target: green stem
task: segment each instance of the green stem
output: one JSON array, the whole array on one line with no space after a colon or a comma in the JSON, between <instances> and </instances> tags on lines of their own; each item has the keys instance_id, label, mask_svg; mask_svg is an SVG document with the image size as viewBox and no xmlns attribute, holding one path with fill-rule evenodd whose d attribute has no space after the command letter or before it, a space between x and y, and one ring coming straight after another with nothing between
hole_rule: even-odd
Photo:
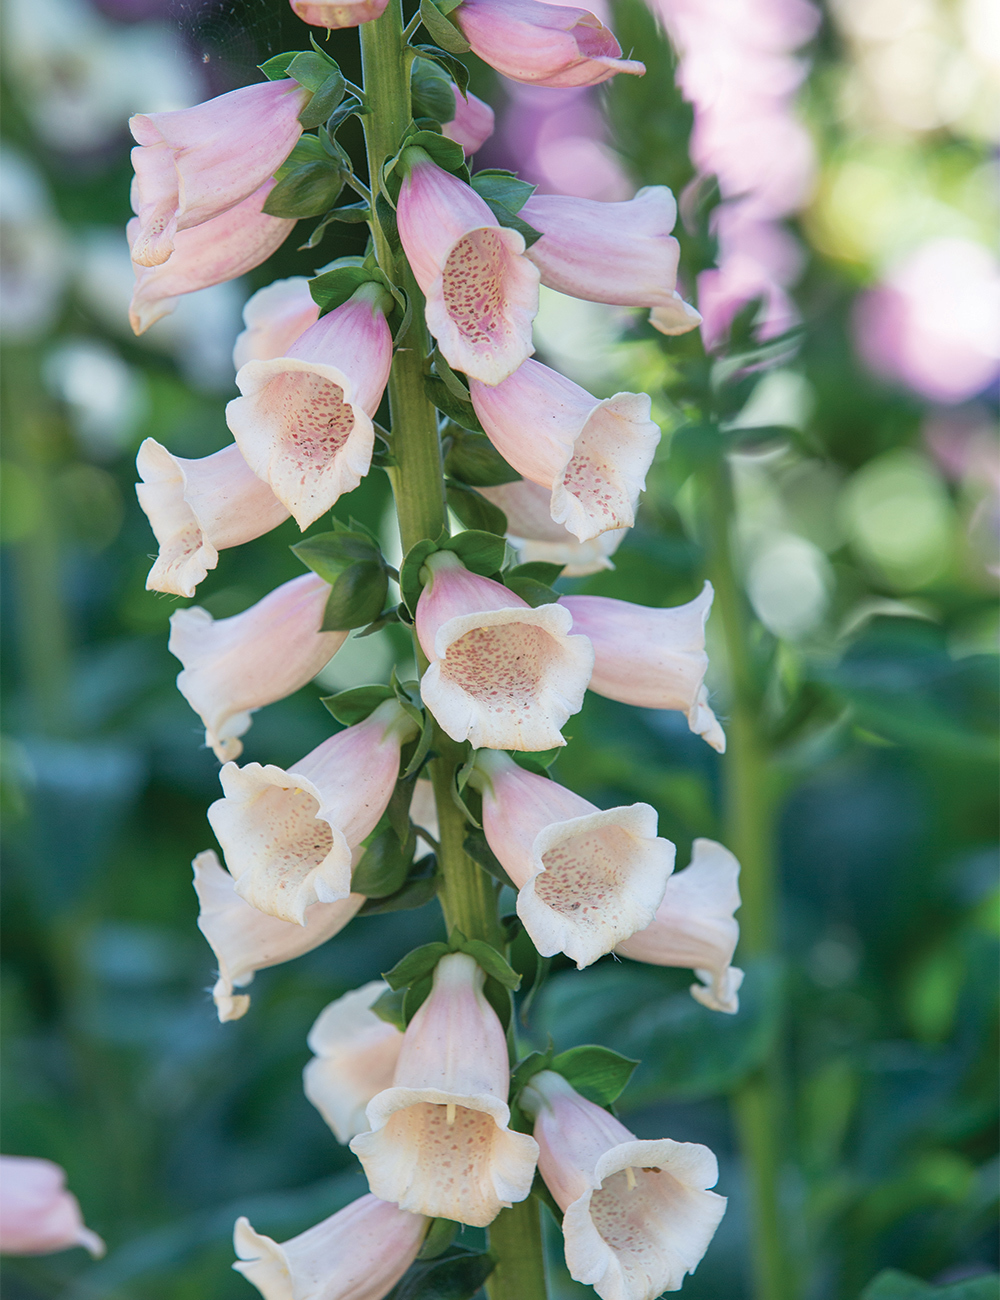
<instances>
[{"instance_id":1,"label":"green stem","mask_svg":"<svg viewBox=\"0 0 1000 1300\"><path fill-rule=\"evenodd\" d=\"M489 1229L490 1248L498 1259L497 1267L485 1283L489 1300L529 1300L547 1295L541 1221L541 1206L535 1198L531 1197L500 1213Z\"/></svg>"}]
</instances>

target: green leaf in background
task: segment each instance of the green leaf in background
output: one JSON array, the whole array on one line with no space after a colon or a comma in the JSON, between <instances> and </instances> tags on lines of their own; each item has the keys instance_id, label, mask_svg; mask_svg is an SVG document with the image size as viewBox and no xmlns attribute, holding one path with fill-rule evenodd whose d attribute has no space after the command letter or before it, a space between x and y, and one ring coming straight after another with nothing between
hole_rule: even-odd
<instances>
[{"instance_id":1,"label":"green leaf in background","mask_svg":"<svg viewBox=\"0 0 1000 1300\"><path fill-rule=\"evenodd\" d=\"M432 0L421 0L419 11L423 25L435 43L450 53L460 55L468 52L472 47L456 26L448 20Z\"/></svg>"},{"instance_id":2,"label":"green leaf in background","mask_svg":"<svg viewBox=\"0 0 1000 1300\"><path fill-rule=\"evenodd\" d=\"M411 94L413 114L415 118L420 116L432 118L441 123L450 122L455 116L456 106L451 77L438 63L426 58L416 58L411 71Z\"/></svg>"},{"instance_id":3,"label":"green leaf in background","mask_svg":"<svg viewBox=\"0 0 1000 1300\"><path fill-rule=\"evenodd\" d=\"M335 203L343 188L344 181L340 169L325 161L306 164L287 175L275 185L268 195L263 207L265 213L275 217L299 219L323 214Z\"/></svg>"},{"instance_id":4,"label":"green leaf in background","mask_svg":"<svg viewBox=\"0 0 1000 1300\"><path fill-rule=\"evenodd\" d=\"M523 576L514 571L504 576L504 580L507 587L529 605L534 608L550 603L555 603L559 598L559 594L549 586L529 576Z\"/></svg>"},{"instance_id":5,"label":"green leaf in background","mask_svg":"<svg viewBox=\"0 0 1000 1300\"><path fill-rule=\"evenodd\" d=\"M398 892L406 882L416 846L416 835L411 831L402 842L392 827L388 826L365 847L365 851L352 875L351 892L364 894L367 898L383 898Z\"/></svg>"},{"instance_id":6,"label":"green leaf in background","mask_svg":"<svg viewBox=\"0 0 1000 1300\"><path fill-rule=\"evenodd\" d=\"M506 544L503 538L491 533L475 530L466 530L447 540L440 549L452 551L457 555L467 569L482 576L491 577L502 569L506 552Z\"/></svg>"},{"instance_id":7,"label":"green leaf in background","mask_svg":"<svg viewBox=\"0 0 1000 1300\"><path fill-rule=\"evenodd\" d=\"M472 487L493 486L519 481L521 477L503 458L485 434L471 431L460 423L446 427L445 434L447 445L445 456L445 471L448 476Z\"/></svg>"},{"instance_id":8,"label":"green leaf in background","mask_svg":"<svg viewBox=\"0 0 1000 1300\"><path fill-rule=\"evenodd\" d=\"M477 433L483 434L482 427L470 402L462 401L454 395L442 379L436 376L425 374L423 380L425 394L438 410L464 429Z\"/></svg>"},{"instance_id":9,"label":"green leaf in background","mask_svg":"<svg viewBox=\"0 0 1000 1300\"><path fill-rule=\"evenodd\" d=\"M348 689L333 696L323 697L321 701L334 718L346 726L354 725L370 716L372 712L387 700L394 698L394 693L390 686L380 684Z\"/></svg>"},{"instance_id":10,"label":"green leaf in background","mask_svg":"<svg viewBox=\"0 0 1000 1300\"><path fill-rule=\"evenodd\" d=\"M432 61L444 70L455 84L464 96L467 92L469 81L469 72L465 63L454 55L434 45L422 44L415 44L411 46L425 61ZM454 111L454 98L451 106ZM451 119L437 119L442 121Z\"/></svg>"},{"instance_id":11,"label":"green leaf in background","mask_svg":"<svg viewBox=\"0 0 1000 1300\"><path fill-rule=\"evenodd\" d=\"M424 150L439 167L453 174L467 174L464 150L461 145L434 131L421 130L416 132L404 140L403 148L418 147Z\"/></svg>"},{"instance_id":12,"label":"green leaf in background","mask_svg":"<svg viewBox=\"0 0 1000 1300\"><path fill-rule=\"evenodd\" d=\"M510 755L517 764L526 770L545 776L549 775L548 770L559 756L562 751L562 747L543 751L510 751Z\"/></svg>"},{"instance_id":13,"label":"green leaf in background","mask_svg":"<svg viewBox=\"0 0 1000 1300\"><path fill-rule=\"evenodd\" d=\"M474 174L471 181L473 189L489 204L495 202L501 205L512 215L518 213L537 187L521 179L511 172L503 169L483 169Z\"/></svg>"},{"instance_id":14,"label":"green leaf in background","mask_svg":"<svg viewBox=\"0 0 1000 1300\"><path fill-rule=\"evenodd\" d=\"M451 1246L437 1258L415 1262L394 1289L389 1294L386 1300L472 1300L495 1267L496 1262L489 1253L471 1251L459 1246Z\"/></svg>"},{"instance_id":15,"label":"green leaf in background","mask_svg":"<svg viewBox=\"0 0 1000 1300\"><path fill-rule=\"evenodd\" d=\"M446 484L446 495L448 505L461 522L469 529L489 532L503 537L507 529L507 517L502 510L472 488L449 480Z\"/></svg>"},{"instance_id":16,"label":"green leaf in background","mask_svg":"<svg viewBox=\"0 0 1000 1300\"><path fill-rule=\"evenodd\" d=\"M360 257L351 256L338 259L330 269L310 279L309 286L312 298L319 306L323 315L348 301L358 288L376 278Z\"/></svg>"},{"instance_id":17,"label":"green leaf in background","mask_svg":"<svg viewBox=\"0 0 1000 1300\"><path fill-rule=\"evenodd\" d=\"M935 1285L894 1269L884 1269L868 1284L858 1300L995 1300L1000 1290L1000 1276L994 1273L965 1279L942 1285Z\"/></svg>"},{"instance_id":18,"label":"green leaf in background","mask_svg":"<svg viewBox=\"0 0 1000 1300\"><path fill-rule=\"evenodd\" d=\"M460 1226L456 1221L440 1218L434 1218L431 1223L418 1256L418 1260L434 1259L441 1255L451 1244Z\"/></svg>"},{"instance_id":19,"label":"green leaf in background","mask_svg":"<svg viewBox=\"0 0 1000 1300\"><path fill-rule=\"evenodd\" d=\"M313 535L292 546L292 551L303 563L331 586L323 623L324 631L349 630L367 625L381 617L388 591L388 575L378 546L364 533L339 528L336 532Z\"/></svg>"},{"instance_id":20,"label":"green leaf in background","mask_svg":"<svg viewBox=\"0 0 1000 1300\"><path fill-rule=\"evenodd\" d=\"M572 1048L553 1057L549 1068L563 1076L582 1096L601 1106L611 1105L623 1092L639 1062L600 1045L587 1044Z\"/></svg>"},{"instance_id":21,"label":"green leaf in background","mask_svg":"<svg viewBox=\"0 0 1000 1300\"><path fill-rule=\"evenodd\" d=\"M464 850L469 857L501 883L510 887L516 888L494 854L481 830L471 830L466 834L463 844Z\"/></svg>"},{"instance_id":22,"label":"green leaf in background","mask_svg":"<svg viewBox=\"0 0 1000 1300\"><path fill-rule=\"evenodd\" d=\"M403 1003L405 995L405 989L389 989L382 993L375 1001L370 1008L374 1014L387 1023L392 1024L402 1032L406 1028L403 1013Z\"/></svg>"},{"instance_id":23,"label":"green leaf in background","mask_svg":"<svg viewBox=\"0 0 1000 1300\"><path fill-rule=\"evenodd\" d=\"M362 916L380 915L396 911L418 909L430 902L437 892L441 882L434 855L427 855L416 863L403 887L395 893L380 899L369 899L362 905L357 915Z\"/></svg>"}]
</instances>

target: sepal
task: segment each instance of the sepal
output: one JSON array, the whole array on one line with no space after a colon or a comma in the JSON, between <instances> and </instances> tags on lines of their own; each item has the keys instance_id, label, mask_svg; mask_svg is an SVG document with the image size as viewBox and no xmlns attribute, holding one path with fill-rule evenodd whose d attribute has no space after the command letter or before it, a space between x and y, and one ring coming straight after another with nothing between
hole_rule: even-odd
<instances>
[{"instance_id":1,"label":"sepal","mask_svg":"<svg viewBox=\"0 0 1000 1300\"><path fill-rule=\"evenodd\" d=\"M298 559L331 586L322 627L322 631L343 631L366 626L381 617L388 591L388 571L378 545L364 533L339 526L332 532L313 535L290 547Z\"/></svg>"}]
</instances>

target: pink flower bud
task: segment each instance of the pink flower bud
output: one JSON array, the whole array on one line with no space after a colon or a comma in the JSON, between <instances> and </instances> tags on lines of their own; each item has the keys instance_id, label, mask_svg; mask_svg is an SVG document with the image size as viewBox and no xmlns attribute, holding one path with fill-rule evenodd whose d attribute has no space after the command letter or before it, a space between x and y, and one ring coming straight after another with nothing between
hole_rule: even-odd
<instances>
[{"instance_id":1,"label":"pink flower bud","mask_svg":"<svg viewBox=\"0 0 1000 1300\"><path fill-rule=\"evenodd\" d=\"M315 1057L304 1069L304 1087L306 1096L319 1111L340 1142L346 1144L357 1134L369 1131L365 1108L377 1094L392 1086L404 1034L372 1012L371 1006L389 987L383 980L376 980L346 994L326 1007L315 1022L308 1036L308 1044Z\"/></svg>"},{"instance_id":2,"label":"pink flower bud","mask_svg":"<svg viewBox=\"0 0 1000 1300\"><path fill-rule=\"evenodd\" d=\"M136 280L129 311L130 325L136 335L141 335L152 325L173 311L178 297L239 277L263 262L281 245L295 224L295 220L270 216L262 212L262 206L275 182L270 179L248 198L228 211L196 227L178 232L174 240L174 250L168 261L154 267L141 266L133 261ZM133 217L126 227L130 248L134 246L139 230L139 220Z\"/></svg>"},{"instance_id":3,"label":"pink flower bud","mask_svg":"<svg viewBox=\"0 0 1000 1300\"><path fill-rule=\"evenodd\" d=\"M214 851L204 851L193 860L194 886L200 905L198 925L218 960L219 977L213 989L213 996L220 1022L241 1018L250 1007L250 995L234 993L234 989L249 986L257 971L291 960L318 947L345 927L365 901L363 895L354 894L332 903L315 903L306 910L304 925L297 925L271 916L255 908L237 894L234 879L220 863ZM363 850L355 850L355 860L359 860Z\"/></svg>"},{"instance_id":4,"label":"pink flower bud","mask_svg":"<svg viewBox=\"0 0 1000 1300\"><path fill-rule=\"evenodd\" d=\"M664 898L651 925L616 946L616 954L655 965L693 969L702 982L691 987L692 996L711 1009L734 1014L739 1008L737 995L744 973L730 964L739 938L739 926L733 915L741 903L738 885L740 866L733 854L715 841L701 838L694 840L691 864L684 870L669 877Z\"/></svg>"},{"instance_id":5,"label":"pink flower bud","mask_svg":"<svg viewBox=\"0 0 1000 1300\"><path fill-rule=\"evenodd\" d=\"M343 493L353 490L369 470L374 443L373 418L387 383L392 361L392 338L382 309L383 291L375 284L365 284L346 302L323 317L298 337L284 356L268 360L249 360L235 377L242 396L227 404L226 420L250 468L273 489L303 530L331 507Z\"/></svg>"},{"instance_id":6,"label":"pink flower bud","mask_svg":"<svg viewBox=\"0 0 1000 1300\"><path fill-rule=\"evenodd\" d=\"M95 1259L103 1256L106 1248L102 1239L84 1225L77 1199L65 1188L66 1176L62 1168L49 1160L24 1157L0 1156L0 1254L29 1255L54 1253L76 1246L84 1246Z\"/></svg>"},{"instance_id":7,"label":"pink flower bud","mask_svg":"<svg viewBox=\"0 0 1000 1300\"><path fill-rule=\"evenodd\" d=\"M268 1300L384 1300L418 1255L428 1226L424 1216L410 1214L369 1194L290 1240L280 1244L254 1230L244 1216L236 1221L233 1246L240 1261L233 1265Z\"/></svg>"},{"instance_id":8,"label":"pink flower bud","mask_svg":"<svg viewBox=\"0 0 1000 1300\"><path fill-rule=\"evenodd\" d=\"M219 774L225 796L211 805L207 814L235 880L237 892L255 907L282 920L304 925L306 907L315 902L336 902L350 894L351 852L375 827L389 803L398 774L400 745L416 731L413 723L393 699L382 703L369 718L328 739L287 771L274 765L226 763Z\"/></svg>"},{"instance_id":9,"label":"pink flower bud","mask_svg":"<svg viewBox=\"0 0 1000 1300\"><path fill-rule=\"evenodd\" d=\"M142 482L135 486L139 503L148 518L160 550L146 581L146 588L191 598L199 582L218 564L218 551L248 542L279 526L289 514L267 484L261 481L246 464L237 446L231 445L202 459L187 459L173 455L151 437L141 444L136 463Z\"/></svg>"},{"instance_id":10,"label":"pink flower bud","mask_svg":"<svg viewBox=\"0 0 1000 1300\"><path fill-rule=\"evenodd\" d=\"M657 813L647 803L602 810L555 782L522 769L504 753L486 751L477 758L478 779L483 787L483 828L492 851L518 889L517 912L538 951L545 957L563 952L583 968L653 921L673 867L675 848L670 841L657 837Z\"/></svg>"},{"instance_id":11,"label":"pink flower bud","mask_svg":"<svg viewBox=\"0 0 1000 1300\"><path fill-rule=\"evenodd\" d=\"M250 360L269 360L286 355L292 344L319 319L319 306L311 296L308 279L302 275L274 282L252 295L243 308L244 329L237 338L233 355L234 367L238 370Z\"/></svg>"},{"instance_id":12,"label":"pink flower bud","mask_svg":"<svg viewBox=\"0 0 1000 1300\"><path fill-rule=\"evenodd\" d=\"M423 701L449 736L477 747L541 750L566 744L559 731L569 717L580 709L591 669L591 649L585 637L567 636L572 619L554 603L533 608L499 583L468 572L452 552L437 552L426 562L432 577L421 593L416 612L416 627L420 643L431 664L420 681Z\"/></svg>"},{"instance_id":13,"label":"pink flower bud","mask_svg":"<svg viewBox=\"0 0 1000 1300\"><path fill-rule=\"evenodd\" d=\"M539 1145L539 1169L556 1202L565 1213L562 1226L567 1267L573 1279L593 1287L602 1300L652 1300L666 1290L678 1290L703 1257L725 1211L726 1199L708 1190L718 1179L717 1159L706 1146L669 1140L639 1140L608 1112L579 1095L565 1079L551 1070L535 1074L521 1095L521 1106L535 1117L534 1135Z\"/></svg>"},{"instance_id":14,"label":"pink flower bud","mask_svg":"<svg viewBox=\"0 0 1000 1300\"><path fill-rule=\"evenodd\" d=\"M376 19L381 16L387 6L388 0L339 0L335 4L324 0L291 0L291 6L295 14L305 23L329 29L351 28Z\"/></svg>"},{"instance_id":15,"label":"pink flower bud","mask_svg":"<svg viewBox=\"0 0 1000 1300\"><path fill-rule=\"evenodd\" d=\"M508 1130L509 1065L505 1035L499 1019L483 994L484 973L472 958L461 952L443 957L436 967L431 992L406 1029L392 1086L376 1096L366 1109L371 1131L356 1136L349 1145L361 1161L373 1192L407 1210L478 1226L488 1225L502 1209L528 1197L533 1177L538 1148L530 1136Z\"/></svg>"},{"instance_id":16,"label":"pink flower bud","mask_svg":"<svg viewBox=\"0 0 1000 1300\"><path fill-rule=\"evenodd\" d=\"M570 380L536 361L527 361L508 379L492 388L473 380L469 383L473 406L487 435L511 466L530 481L551 489L550 516L583 542L604 532L633 525L638 495L645 487L645 478L661 435L650 418L651 400L647 394L620 393L600 401Z\"/></svg>"},{"instance_id":17,"label":"pink flower bud","mask_svg":"<svg viewBox=\"0 0 1000 1300\"><path fill-rule=\"evenodd\" d=\"M475 53L499 72L515 81L550 87L594 86L621 72L641 75L646 71L642 62L621 59L622 49L612 33L589 11L559 4L547 4L534 0L465 0L454 12L454 19Z\"/></svg>"},{"instance_id":18,"label":"pink flower bud","mask_svg":"<svg viewBox=\"0 0 1000 1300\"><path fill-rule=\"evenodd\" d=\"M525 244L520 233L500 225L483 199L468 185L436 165L422 150L413 148L404 154L407 171L400 191L397 212L400 239L416 279L426 299L426 322L449 364L486 384L496 384L508 377L532 353L531 324L538 310L538 271L524 256Z\"/></svg>"},{"instance_id":19,"label":"pink flower bud","mask_svg":"<svg viewBox=\"0 0 1000 1300\"><path fill-rule=\"evenodd\" d=\"M139 230L132 247L133 260L143 266L157 266L172 256L176 232L198 226L230 210L254 194L285 160L303 131L297 118L312 94L290 78L246 86L185 110L134 115L128 125L139 146L131 151L134 169L133 206L139 221Z\"/></svg>"},{"instance_id":20,"label":"pink flower bud","mask_svg":"<svg viewBox=\"0 0 1000 1300\"><path fill-rule=\"evenodd\" d=\"M550 491L526 479L494 486L477 487L477 491L506 513L508 523L507 538L518 552L521 563L540 561L563 565L563 576L577 577L615 568L610 559L629 531L625 528L608 531L586 542L577 541L564 525L555 523L550 514Z\"/></svg>"},{"instance_id":21,"label":"pink flower bud","mask_svg":"<svg viewBox=\"0 0 1000 1300\"><path fill-rule=\"evenodd\" d=\"M466 96L452 83L456 109L454 118L450 121L442 124L442 133L448 138L462 145L467 157L475 153L494 132L495 115L491 106L471 93Z\"/></svg>"},{"instance_id":22,"label":"pink flower bud","mask_svg":"<svg viewBox=\"0 0 1000 1300\"><path fill-rule=\"evenodd\" d=\"M650 608L606 597L576 596L561 597L559 602L573 614L573 629L591 638L595 652L595 666L589 689L612 700L645 708L678 710L686 713L690 728L721 753L725 750L725 734L708 705L704 677L708 665L704 630L715 592L707 581L700 595L686 605L670 608Z\"/></svg>"}]
</instances>

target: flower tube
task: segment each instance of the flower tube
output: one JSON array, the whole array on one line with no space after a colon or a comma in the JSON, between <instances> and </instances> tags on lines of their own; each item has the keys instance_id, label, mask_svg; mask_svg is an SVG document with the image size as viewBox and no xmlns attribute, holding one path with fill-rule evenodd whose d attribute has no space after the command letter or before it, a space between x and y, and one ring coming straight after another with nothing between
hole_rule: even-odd
<instances>
[{"instance_id":1,"label":"flower tube","mask_svg":"<svg viewBox=\"0 0 1000 1300\"><path fill-rule=\"evenodd\" d=\"M495 115L491 106L471 93L464 94L452 83L455 102L455 117L441 125L442 133L462 146L467 157L475 153L494 132Z\"/></svg>"},{"instance_id":2,"label":"flower tube","mask_svg":"<svg viewBox=\"0 0 1000 1300\"><path fill-rule=\"evenodd\" d=\"M363 895L352 893L346 898L330 903L314 903L306 910L304 926L275 918L257 909L238 895L233 877L219 862L213 850L198 854L193 862L194 886L200 905L198 926L216 956L220 973L212 993L220 1022L240 1019L249 1010L250 996L233 992L250 984L256 972L293 959L315 949L346 926L366 900ZM355 850L354 861L359 860L363 850Z\"/></svg>"},{"instance_id":3,"label":"flower tube","mask_svg":"<svg viewBox=\"0 0 1000 1300\"><path fill-rule=\"evenodd\" d=\"M542 3L537 0L464 0L454 12L455 22L476 54L503 75L526 84L559 88L597 85L620 72L641 75L646 69L640 61L622 59L622 49L614 36L592 12L574 7Z\"/></svg>"},{"instance_id":4,"label":"flower tube","mask_svg":"<svg viewBox=\"0 0 1000 1300\"><path fill-rule=\"evenodd\" d=\"M538 1149L532 1137L508 1129L509 1064L504 1029L483 993L485 975L474 959L461 952L443 956L435 970L432 989L405 1031L392 1086L376 1096L366 1108L371 1131L357 1135L349 1145L360 1159L374 1194L411 1211L476 1226L488 1225L502 1209L528 1196L533 1178Z\"/></svg>"},{"instance_id":5,"label":"flower tube","mask_svg":"<svg viewBox=\"0 0 1000 1300\"><path fill-rule=\"evenodd\" d=\"M385 291L372 281L361 286L349 300L323 317L296 339L284 356L268 360L249 360L238 371L236 381L242 395L227 404L226 420L250 468L267 483L304 530L344 494L354 489L369 470L374 443L373 418L387 383L392 361L392 339L384 313Z\"/></svg>"},{"instance_id":6,"label":"flower tube","mask_svg":"<svg viewBox=\"0 0 1000 1300\"><path fill-rule=\"evenodd\" d=\"M174 455L150 437L140 445L136 463L142 482L136 485L137 497L159 545L159 553L145 582L148 589L191 598L208 571L218 566L218 551L250 541L278 526L289 514L267 484L261 481L246 464L237 446L232 444L207 457L192 460Z\"/></svg>"},{"instance_id":7,"label":"flower tube","mask_svg":"<svg viewBox=\"0 0 1000 1300\"><path fill-rule=\"evenodd\" d=\"M639 1140L608 1112L579 1095L563 1077L551 1070L535 1074L519 1097L522 1108L535 1117L534 1134L539 1146L539 1171L564 1215L562 1226L567 1267L574 1280L590 1285L603 1300L653 1300L666 1290L678 1290L703 1257L725 1211L726 1199L709 1190L718 1180L717 1158L703 1145L665 1140Z\"/></svg>"},{"instance_id":8,"label":"flower tube","mask_svg":"<svg viewBox=\"0 0 1000 1300\"><path fill-rule=\"evenodd\" d=\"M612 700L645 708L678 710L686 713L690 729L719 752L725 752L725 735L709 705L704 679L708 664L704 630L715 592L707 581L700 595L686 605L670 608L650 608L606 597L575 596L561 597L559 603L573 615L573 629L591 638L595 652L595 666L589 689Z\"/></svg>"},{"instance_id":9,"label":"flower tube","mask_svg":"<svg viewBox=\"0 0 1000 1300\"><path fill-rule=\"evenodd\" d=\"M449 736L460 742L468 739L473 746L537 751L566 744L559 731L571 715L580 709L591 670L591 649L585 637L567 636L572 619L554 603L534 608L500 584L467 571L452 551L435 552L426 563L431 576L418 601L415 624L419 641L431 664L421 680L422 700Z\"/></svg>"},{"instance_id":10,"label":"flower tube","mask_svg":"<svg viewBox=\"0 0 1000 1300\"><path fill-rule=\"evenodd\" d=\"M403 153L405 172L397 207L399 237L425 301L426 322L449 364L488 385L507 379L533 351L530 326L538 310L538 271L524 255L525 241L517 231L501 226L483 199L469 186L435 164L423 150L411 147Z\"/></svg>"},{"instance_id":11,"label":"flower tube","mask_svg":"<svg viewBox=\"0 0 1000 1300\"><path fill-rule=\"evenodd\" d=\"M132 248L132 260L142 266L159 266L174 252L176 233L216 218L246 200L269 179L288 156L303 130L297 119L312 93L290 78L246 86L185 110L134 115L128 124L138 146L131 151L135 175L132 205L140 223Z\"/></svg>"},{"instance_id":12,"label":"flower tube","mask_svg":"<svg viewBox=\"0 0 1000 1300\"><path fill-rule=\"evenodd\" d=\"M243 308L244 329L237 338L232 359L237 371L250 360L270 360L286 355L290 347L307 329L316 324L320 308L310 294L308 277L297 276L275 281L253 294Z\"/></svg>"},{"instance_id":13,"label":"flower tube","mask_svg":"<svg viewBox=\"0 0 1000 1300\"><path fill-rule=\"evenodd\" d=\"M0 1156L0 1253L12 1255L30 1255L54 1253L76 1246L82 1246L96 1259L105 1254L105 1244L99 1236L84 1225L77 1199L66 1189L66 1174L60 1166L48 1160L26 1157Z\"/></svg>"},{"instance_id":14,"label":"flower tube","mask_svg":"<svg viewBox=\"0 0 1000 1300\"><path fill-rule=\"evenodd\" d=\"M235 1224L234 1249L240 1260L232 1266L255 1286L266 1300L383 1300L413 1263L426 1236L427 1218L409 1213L368 1194L290 1240L280 1244L254 1230L244 1216Z\"/></svg>"},{"instance_id":15,"label":"flower tube","mask_svg":"<svg viewBox=\"0 0 1000 1300\"><path fill-rule=\"evenodd\" d=\"M518 889L517 912L540 955L548 957L562 951L583 968L653 922L674 864L675 847L670 841L657 837L657 813L650 805L640 803L603 811L550 779L525 771L504 753L488 751L478 755L475 779L483 788L483 829L491 849Z\"/></svg>"},{"instance_id":16,"label":"flower tube","mask_svg":"<svg viewBox=\"0 0 1000 1300\"><path fill-rule=\"evenodd\" d=\"M569 379L530 359L504 382L491 388L473 379L469 384L473 406L486 434L511 466L529 480L551 490L550 515L580 541L589 541L604 532L633 525L636 505L661 434L650 418L651 400L647 394L620 393L599 401Z\"/></svg>"},{"instance_id":17,"label":"flower tube","mask_svg":"<svg viewBox=\"0 0 1000 1300\"><path fill-rule=\"evenodd\" d=\"M743 971L730 965L739 937L739 926L733 915L741 903L738 885L740 863L724 846L712 840L701 838L694 840L691 864L684 870L669 877L665 894L652 923L615 947L616 954L646 963L694 970L701 983L690 986L695 999L711 1009L732 1014L739 1010L738 992L743 980Z\"/></svg>"},{"instance_id":18,"label":"flower tube","mask_svg":"<svg viewBox=\"0 0 1000 1300\"><path fill-rule=\"evenodd\" d=\"M374 20L381 16L387 6L388 0L338 0L334 3L323 0L291 0L292 10L303 22L330 30L355 27Z\"/></svg>"},{"instance_id":19,"label":"flower tube","mask_svg":"<svg viewBox=\"0 0 1000 1300\"><path fill-rule=\"evenodd\" d=\"M480 486L476 490L504 512L508 521L507 538L518 552L522 564L536 561L563 565L563 576L577 577L615 568L610 558L630 531L626 528L610 530L586 542L577 541L564 525L555 523L550 516L550 492L525 478L515 482L492 486Z\"/></svg>"},{"instance_id":20,"label":"flower tube","mask_svg":"<svg viewBox=\"0 0 1000 1300\"><path fill-rule=\"evenodd\" d=\"M325 632L320 630L331 586L311 572L284 584L245 611L230 618L216 620L205 610L196 606L176 611L171 617L168 648L184 665L177 679L177 688L206 725L206 742L222 762L237 758L244 748L239 738L251 727L251 712L290 695L312 680L341 647L349 634L345 631Z\"/></svg>"},{"instance_id":21,"label":"flower tube","mask_svg":"<svg viewBox=\"0 0 1000 1300\"><path fill-rule=\"evenodd\" d=\"M209 807L208 816L240 895L258 909L280 919L306 925L306 908L317 901L331 904L350 894L351 852L374 829L387 806L398 775L400 746L415 733L415 725L394 699L380 705L369 718L329 738L287 771L274 765L225 763L220 774L224 796Z\"/></svg>"}]
</instances>

